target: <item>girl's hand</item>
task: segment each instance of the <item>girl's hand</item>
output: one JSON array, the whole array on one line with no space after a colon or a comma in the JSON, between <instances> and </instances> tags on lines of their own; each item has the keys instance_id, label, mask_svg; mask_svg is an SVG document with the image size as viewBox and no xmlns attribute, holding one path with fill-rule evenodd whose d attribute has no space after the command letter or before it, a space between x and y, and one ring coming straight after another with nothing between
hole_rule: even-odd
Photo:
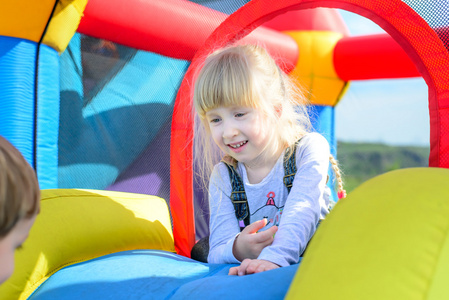
<instances>
[{"instance_id":1,"label":"girl's hand","mask_svg":"<svg viewBox=\"0 0 449 300\"><path fill-rule=\"evenodd\" d=\"M257 232L261 229L267 225L267 219L262 219L264 220L257 221L247 226L237 237L234 242L233 249L233 254L240 262L247 258L252 259L256 259L260 254L263 249L267 246L271 245L274 239L274 235L277 231L278 227L277 226L273 226L265 231L261 232Z\"/></svg>"},{"instance_id":2,"label":"girl's hand","mask_svg":"<svg viewBox=\"0 0 449 300\"><path fill-rule=\"evenodd\" d=\"M276 264L266 260L256 259L250 260L252 259L245 259L241 264L240 266L230 268L228 275L236 275L240 276L252 274L279 268L280 266Z\"/></svg>"}]
</instances>

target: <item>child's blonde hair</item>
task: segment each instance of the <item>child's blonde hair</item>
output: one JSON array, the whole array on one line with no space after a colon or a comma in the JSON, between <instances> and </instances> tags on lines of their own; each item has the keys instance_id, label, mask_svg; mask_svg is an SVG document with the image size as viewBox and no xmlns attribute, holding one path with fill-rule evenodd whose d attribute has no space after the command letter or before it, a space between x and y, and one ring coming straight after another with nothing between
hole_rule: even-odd
<instances>
[{"instance_id":1,"label":"child's blonde hair","mask_svg":"<svg viewBox=\"0 0 449 300\"><path fill-rule=\"evenodd\" d=\"M220 161L222 154L211 138L209 125L206 119L206 113L210 110L220 107L241 106L256 108L264 115L265 127L271 129L271 137L270 144L276 146L272 149L286 148L293 145L312 128L307 109L308 101L299 89L297 84L279 68L275 61L264 47L253 45L238 45L218 50L207 57L196 79L193 97L194 107L198 116L196 124L195 149L195 162L198 169L200 178L207 181L214 165Z\"/></svg>"},{"instance_id":2,"label":"child's blonde hair","mask_svg":"<svg viewBox=\"0 0 449 300\"><path fill-rule=\"evenodd\" d=\"M30 218L37 214L40 208L40 191L35 172L22 155L11 143L7 141L4 137L0 136L0 239L8 234L19 221L25 218Z\"/></svg>"}]
</instances>

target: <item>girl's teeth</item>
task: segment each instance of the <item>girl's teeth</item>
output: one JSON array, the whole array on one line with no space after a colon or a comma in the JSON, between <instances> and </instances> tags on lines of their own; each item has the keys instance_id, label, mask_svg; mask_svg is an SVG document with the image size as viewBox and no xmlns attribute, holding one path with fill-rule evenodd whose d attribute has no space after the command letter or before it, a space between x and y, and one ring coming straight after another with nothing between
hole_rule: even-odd
<instances>
[{"instance_id":1,"label":"girl's teeth","mask_svg":"<svg viewBox=\"0 0 449 300\"><path fill-rule=\"evenodd\" d=\"M235 145L229 145L233 148L237 148L240 147L245 144L246 144L246 140L245 142L242 142Z\"/></svg>"}]
</instances>

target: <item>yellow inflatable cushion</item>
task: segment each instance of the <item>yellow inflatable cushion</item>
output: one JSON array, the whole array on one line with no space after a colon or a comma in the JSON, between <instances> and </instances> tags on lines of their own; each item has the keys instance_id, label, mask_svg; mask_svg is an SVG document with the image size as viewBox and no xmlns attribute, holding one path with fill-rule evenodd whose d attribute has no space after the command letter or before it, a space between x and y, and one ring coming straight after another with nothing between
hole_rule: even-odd
<instances>
[{"instance_id":1,"label":"yellow inflatable cushion","mask_svg":"<svg viewBox=\"0 0 449 300\"><path fill-rule=\"evenodd\" d=\"M51 19L43 39L43 43L62 53L65 49L77 29L84 10L88 0L58 0L54 9L55 0L26 0L22 1L8 0L2 0L0 3L0 35L25 39L36 42L39 42L44 32L50 16ZM53 7L54 11L52 16Z\"/></svg>"},{"instance_id":2,"label":"yellow inflatable cushion","mask_svg":"<svg viewBox=\"0 0 449 300\"><path fill-rule=\"evenodd\" d=\"M51 47L60 53L62 53L66 48L77 29L84 11L85 7L87 4L87 0L60 0L58 3L43 40L43 43Z\"/></svg>"},{"instance_id":3,"label":"yellow inflatable cushion","mask_svg":"<svg viewBox=\"0 0 449 300\"><path fill-rule=\"evenodd\" d=\"M447 286L449 278L449 170L437 168L414 168L398 170L384 174L366 182L339 203L320 226L312 240L287 295L287 299L319 299L348 300L355 299L374 300L423 299L432 300L449 299L449 290Z\"/></svg>"},{"instance_id":4,"label":"yellow inflatable cushion","mask_svg":"<svg viewBox=\"0 0 449 300\"><path fill-rule=\"evenodd\" d=\"M165 250L175 252L169 212L165 200L154 196L119 192L69 189L42 190L41 210L22 249L16 252L16 266L15 271L11 278L0 287L0 294L3 299L25 299L52 274L64 267L112 253L126 250L145 249Z\"/></svg>"}]
</instances>

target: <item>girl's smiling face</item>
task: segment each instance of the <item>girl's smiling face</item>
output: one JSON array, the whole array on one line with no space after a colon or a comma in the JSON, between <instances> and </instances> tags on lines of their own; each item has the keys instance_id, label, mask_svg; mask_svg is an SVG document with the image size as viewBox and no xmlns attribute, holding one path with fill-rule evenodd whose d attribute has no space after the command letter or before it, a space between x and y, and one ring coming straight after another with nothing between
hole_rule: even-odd
<instances>
[{"instance_id":1,"label":"girl's smiling face","mask_svg":"<svg viewBox=\"0 0 449 300\"><path fill-rule=\"evenodd\" d=\"M268 147L270 137L268 128L262 121L262 117L259 111L254 108L242 106L232 106L228 107L220 107L206 111L206 117L213 140L224 153L229 155L238 161L248 166L256 166L262 162L263 154Z\"/></svg>"},{"instance_id":2,"label":"girl's smiling face","mask_svg":"<svg viewBox=\"0 0 449 300\"><path fill-rule=\"evenodd\" d=\"M21 219L17 223L8 234L0 239L0 284L8 279L12 275L14 268L14 256L15 250L21 246L28 236L30 230L36 217L35 215L34 217Z\"/></svg>"}]
</instances>

